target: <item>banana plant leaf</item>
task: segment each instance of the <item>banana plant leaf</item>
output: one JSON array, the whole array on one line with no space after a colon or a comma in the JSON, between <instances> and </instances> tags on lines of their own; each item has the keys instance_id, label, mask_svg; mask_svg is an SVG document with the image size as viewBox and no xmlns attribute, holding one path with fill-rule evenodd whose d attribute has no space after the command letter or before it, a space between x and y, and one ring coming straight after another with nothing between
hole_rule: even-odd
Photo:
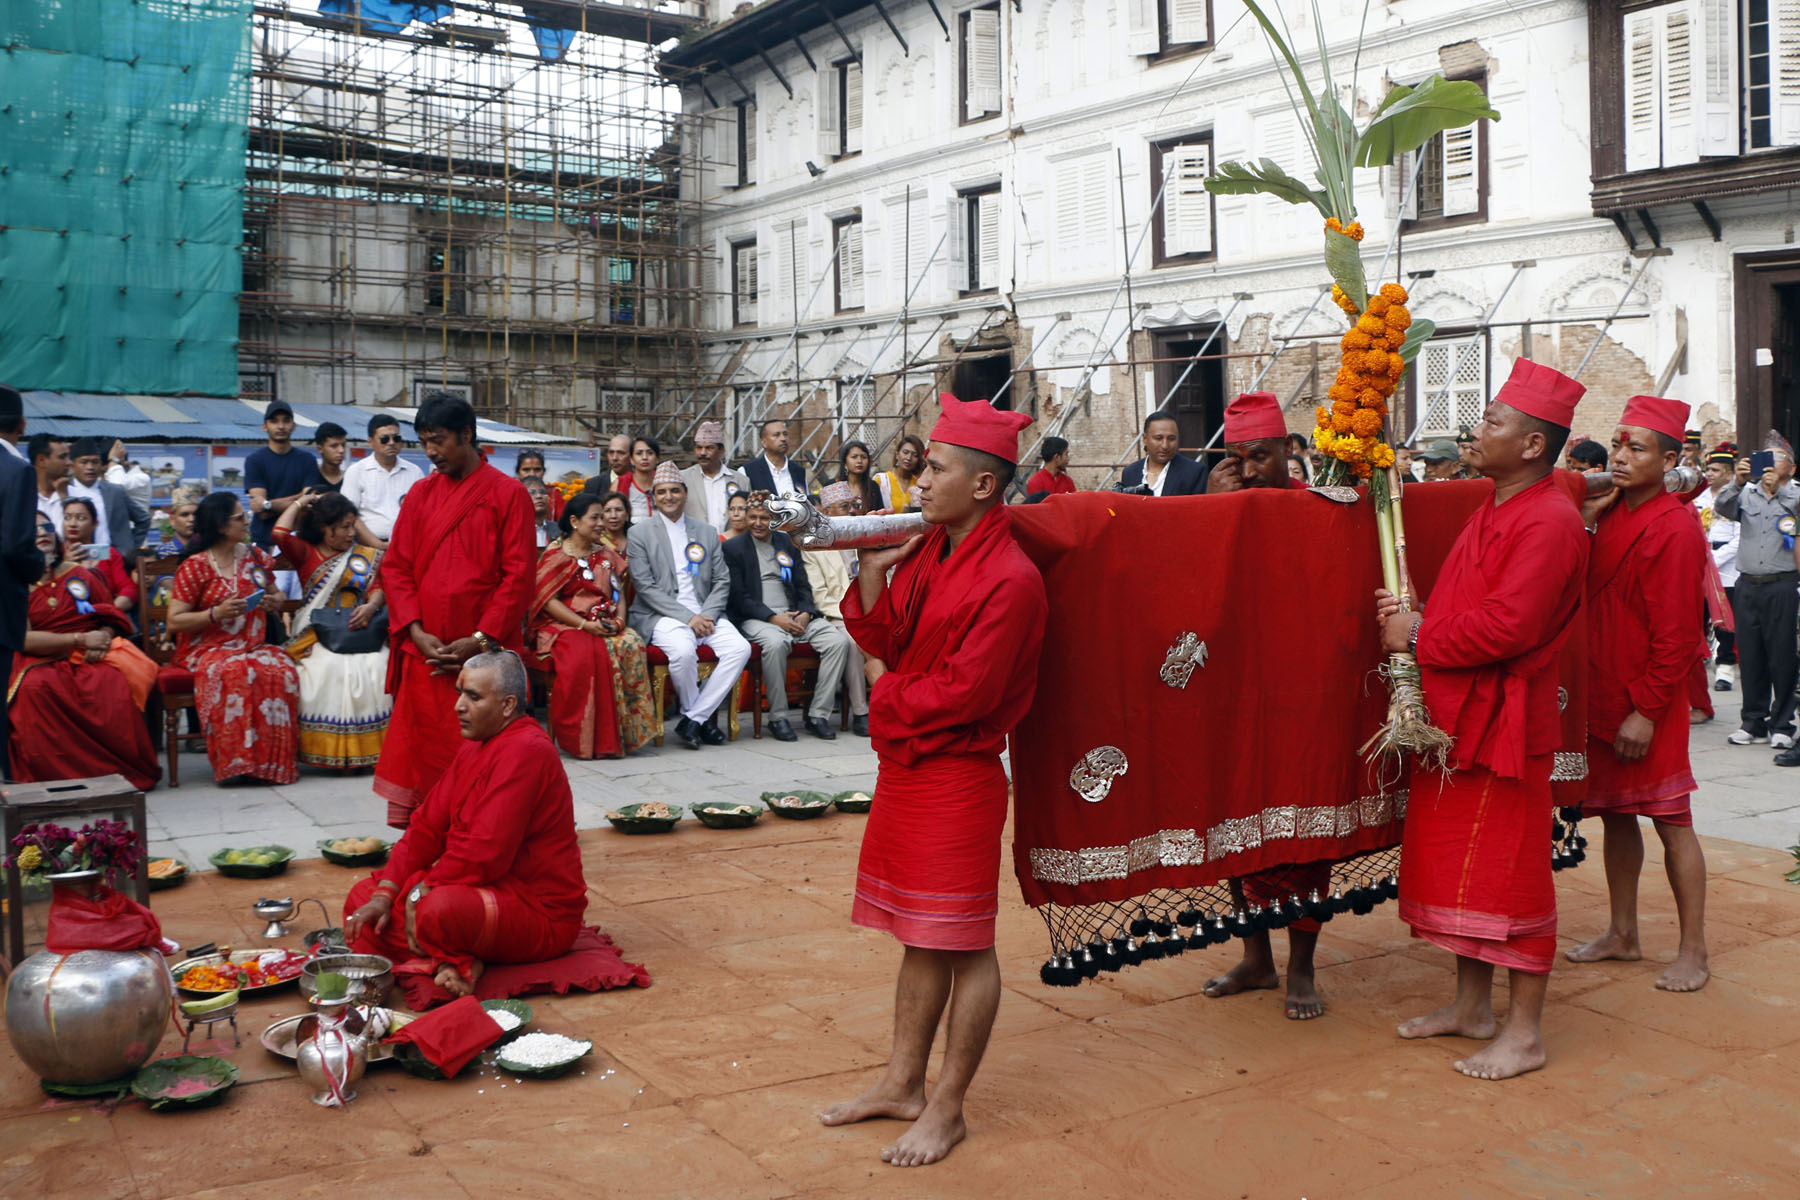
<instances>
[{"instance_id":1,"label":"banana plant leaf","mask_svg":"<svg viewBox=\"0 0 1800 1200\"><path fill-rule=\"evenodd\" d=\"M1498 121L1500 114L1489 105L1485 92L1473 81L1449 81L1435 75L1415 87L1393 87L1355 145L1354 164L1362 167L1390 165L1402 154L1416 149L1444 130L1461 128L1481 119Z\"/></svg>"},{"instance_id":2,"label":"banana plant leaf","mask_svg":"<svg viewBox=\"0 0 1800 1200\"><path fill-rule=\"evenodd\" d=\"M1435 322L1429 319L1414 317L1407 331L1407 335L1398 351L1403 361L1410 365L1415 359L1423 344L1434 335L1436 328Z\"/></svg>"},{"instance_id":3,"label":"banana plant leaf","mask_svg":"<svg viewBox=\"0 0 1800 1200\"><path fill-rule=\"evenodd\" d=\"M1301 180L1289 174L1271 159L1264 158L1257 163L1230 162L1219 164L1213 175L1205 180L1205 188L1214 194L1229 195L1265 194L1292 204L1311 204L1325 215L1330 216L1329 202L1325 193L1311 188Z\"/></svg>"},{"instance_id":4,"label":"banana plant leaf","mask_svg":"<svg viewBox=\"0 0 1800 1200\"><path fill-rule=\"evenodd\" d=\"M1341 290L1356 306L1359 312L1367 307L1368 299L1366 282L1360 255L1359 243L1354 239L1335 230L1327 229L1325 233L1325 260L1328 270Z\"/></svg>"}]
</instances>

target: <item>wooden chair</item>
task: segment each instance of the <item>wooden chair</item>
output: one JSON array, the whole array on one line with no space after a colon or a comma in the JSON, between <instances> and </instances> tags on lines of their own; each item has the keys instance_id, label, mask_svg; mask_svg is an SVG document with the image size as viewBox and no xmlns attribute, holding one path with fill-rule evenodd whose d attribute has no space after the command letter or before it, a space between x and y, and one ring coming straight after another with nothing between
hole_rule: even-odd
<instances>
[{"instance_id":1,"label":"wooden chair","mask_svg":"<svg viewBox=\"0 0 1800 1200\"><path fill-rule=\"evenodd\" d=\"M646 659L650 675L656 718L655 745L660 748L665 740L664 728L669 678L669 666L667 656L655 645L646 645ZM741 694L746 680L753 688L757 661L756 647L752 644L752 656L746 667L739 687L733 688L728 713L728 740L736 741L740 731L739 712ZM710 647L703 645L698 648L698 678L703 684L717 667L717 657Z\"/></svg>"},{"instance_id":2,"label":"wooden chair","mask_svg":"<svg viewBox=\"0 0 1800 1200\"><path fill-rule=\"evenodd\" d=\"M178 787L182 712L196 708L194 673L174 663L175 640L167 631L168 606L174 576L182 560L172 557L154 557L140 553L136 566L139 600L139 633L142 649L159 666L155 688L146 712L153 741L160 741L167 753L170 788ZM300 602L285 597L280 611L284 617L298 610ZM293 566L284 558L275 560L275 570L294 570ZM153 713L160 710L160 723Z\"/></svg>"}]
</instances>

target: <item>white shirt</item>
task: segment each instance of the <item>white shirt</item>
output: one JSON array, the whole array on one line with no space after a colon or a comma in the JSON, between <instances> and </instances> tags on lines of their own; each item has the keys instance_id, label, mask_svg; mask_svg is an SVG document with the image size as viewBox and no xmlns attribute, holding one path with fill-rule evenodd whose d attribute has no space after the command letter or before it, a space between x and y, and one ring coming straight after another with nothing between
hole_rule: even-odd
<instances>
[{"instance_id":1,"label":"white shirt","mask_svg":"<svg viewBox=\"0 0 1800 1200\"><path fill-rule=\"evenodd\" d=\"M722 465L716 475L707 475L703 468L700 472L701 482L707 515L707 522L716 530L723 530L727 527L729 498L728 487L735 474Z\"/></svg>"},{"instance_id":2,"label":"white shirt","mask_svg":"<svg viewBox=\"0 0 1800 1200\"><path fill-rule=\"evenodd\" d=\"M129 498L149 509L153 505L152 479L140 465L128 465L114 461L107 466L104 477L106 481L121 487Z\"/></svg>"},{"instance_id":3,"label":"white shirt","mask_svg":"<svg viewBox=\"0 0 1800 1200\"><path fill-rule=\"evenodd\" d=\"M763 458L770 470L775 496L804 498L804 491L795 484L789 469L791 459L785 459L778 467L765 451Z\"/></svg>"},{"instance_id":4,"label":"white shirt","mask_svg":"<svg viewBox=\"0 0 1800 1200\"><path fill-rule=\"evenodd\" d=\"M1160 497L1168 474L1169 463L1165 463L1153 482L1151 478L1151 473L1153 466L1146 457L1145 464L1145 482L1153 494Z\"/></svg>"},{"instance_id":5,"label":"white shirt","mask_svg":"<svg viewBox=\"0 0 1800 1200\"><path fill-rule=\"evenodd\" d=\"M40 493L37 498L37 511L50 519L58 536L62 538L64 529L63 498L61 493L54 490L47 498Z\"/></svg>"},{"instance_id":6,"label":"white shirt","mask_svg":"<svg viewBox=\"0 0 1800 1200\"><path fill-rule=\"evenodd\" d=\"M1739 523L1717 514L1714 508L1715 492L1708 487L1693 503L1700 512L1715 565L1719 573L1722 587L1734 587L1738 577L1737 558L1739 538Z\"/></svg>"},{"instance_id":7,"label":"white shirt","mask_svg":"<svg viewBox=\"0 0 1800 1200\"><path fill-rule=\"evenodd\" d=\"M0 438L0 447L22 461L28 461L26 453L14 441L4 438Z\"/></svg>"},{"instance_id":8,"label":"white shirt","mask_svg":"<svg viewBox=\"0 0 1800 1200\"><path fill-rule=\"evenodd\" d=\"M340 491L343 496L356 506L365 525L374 535L385 540L391 537L404 496L410 488L424 478L424 472L404 458L399 458L392 470L384 469L376 457L372 454L354 461L346 467Z\"/></svg>"},{"instance_id":9,"label":"white shirt","mask_svg":"<svg viewBox=\"0 0 1800 1200\"><path fill-rule=\"evenodd\" d=\"M93 533L92 544L96 546L111 546L111 541L106 503L97 487L83 484L71 477L67 491L67 496L85 498L93 505L95 516L95 528ZM61 526L59 521L59 534Z\"/></svg>"},{"instance_id":10,"label":"white shirt","mask_svg":"<svg viewBox=\"0 0 1800 1200\"><path fill-rule=\"evenodd\" d=\"M655 518L661 522L668 540L675 571L678 598L689 610L698 614L701 610L687 554L688 538L684 520L671 521L659 511Z\"/></svg>"}]
</instances>

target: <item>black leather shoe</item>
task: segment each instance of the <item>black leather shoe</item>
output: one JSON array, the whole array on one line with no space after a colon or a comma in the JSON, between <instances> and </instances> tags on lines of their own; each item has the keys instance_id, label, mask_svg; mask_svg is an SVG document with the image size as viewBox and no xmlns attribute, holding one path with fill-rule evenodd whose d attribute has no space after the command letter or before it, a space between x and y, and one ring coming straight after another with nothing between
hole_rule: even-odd
<instances>
[{"instance_id":1,"label":"black leather shoe","mask_svg":"<svg viewBox=\"0 0 1800 1200\"><path fill-rule=\"evenodd\" d=\"M788 721L784 719L776 719L770 721L768 726L771 736L779 741L791 743L797 741L797 736Z\"/></svg>"},{"instance_id":2,"label":"black leather shoe","mask_svg":"<svg viewBox=\"0 0 1800 1200\"><path fill-rule=\"evenodd\" d=\"M1786 767L1800 767L1800 743L1795 746L1789 748L1774 756L1772 761L1776 765Z\"/></svg>"},{"instance_id":3,"label":"black leather shoe","mask_svg":"<svg viewBox=\"0 0 1800 1200\"><path fill-rule=\"evenodd\" d=\"M853 734L866 738L870 736L868 719L867 715L852 716L851 730Z\"/></svg>"},{"instance_id":4,"label":"black leather shoe","mask_svg":"<svg viewBox=\"0 0 1800 1200\"><path fill-rule=\"evenodd\" d=\"M825 740L835 740L836 735L827 719L812 716L808 716L803 720L807 731L815 736Z\"/></svg>"},{"instance_id":5,"label":"black leather shoe","mask_svg":"<svg viewBox=\"0 0 1800 1200\"><path fill-rule=\"evenodd\" d=\"M685 748L692 750L698 750L701 745L701 741L698 724L684 716L678 720L675 730L676 736Z\"/></svg>"},{"instance_id":6,"label":"black leather shoe","mask_svg":"<svg viewBox=\"0 0 1800 1200\"><path fill-rule=\"evenodd\" d=\"M1733 690L1733 686L1730 680L1720 678L1715 680L1713 687L1714 692L1729 692Z\"/></svg>"},{"instance_id":7,"label":"black leather shoe","mask_svg":"<svg viewBox=\"0 0 1800 1200\"><path fill-rule=\"evenodd\" d=\"M700 738L705 744L715 746L724 745L727 741L726 735L717 727L716 717L703 722L696 723L697 733Z\"/></svg>"}]
</instances>

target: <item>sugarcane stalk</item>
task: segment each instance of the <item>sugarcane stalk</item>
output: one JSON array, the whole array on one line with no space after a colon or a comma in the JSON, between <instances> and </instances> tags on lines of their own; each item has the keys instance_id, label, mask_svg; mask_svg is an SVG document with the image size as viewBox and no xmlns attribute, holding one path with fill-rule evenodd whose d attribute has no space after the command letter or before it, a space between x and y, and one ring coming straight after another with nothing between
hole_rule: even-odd
<instances>
[{"instance_id":1,"label":"sugarcane stalk","mask_svg":"<svg viewBox=\"0 0 1800 1200\"><path fill-rule=\"evenodd\" d=\"M1411 652L1390 652L1382 670L1389 686L1390 701L1386 721L1360 750L1378 769L1385 783L1397 780L1403 756L1410 754L1429 769L1444 769L1453 740L1433 724L1426 706L1419 667ZM1410 610L1411 582L1404 561L1404 529L1397 476L1391 467L1372 481L1371 493L1375 505L1385 588L1401 599L1403 609Z\"/></svg>"}]
</instances>

